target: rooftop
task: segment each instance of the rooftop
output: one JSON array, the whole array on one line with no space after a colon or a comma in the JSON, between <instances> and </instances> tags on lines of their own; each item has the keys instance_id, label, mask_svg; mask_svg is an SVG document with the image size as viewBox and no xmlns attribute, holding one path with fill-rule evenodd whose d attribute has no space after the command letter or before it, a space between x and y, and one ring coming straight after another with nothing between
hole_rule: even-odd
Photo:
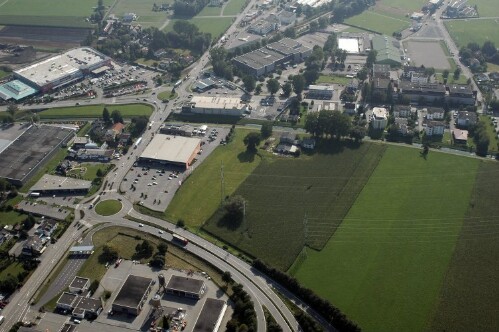
<instances>
[{"instance_id":1,"label":"rooftop","mask_svg":"<svg viewBox=\"0 0 499 332\"><path fill-rule=\"evenodd\" d=\"M92 184L91 181L84 180L67 177L52 175L48 174L44 174L40 180L31 188L31 191L42 191L65 190L89 190Z\"/></svg>"},{"instance_id":2,"label":"rooftop","mask_svg":"<svg viewBox=\"0 0 499 332\"><path fill-rule=\"evenodd\" d=\"M267 66L283 59L284 57L283 55L275 51L265 48L261 48L256 50L242 55L235 58L233 60L242 63L254 69L259 69Z\"/></svg>"},{"instance_id":3,"label":"rooftop","mask_svg":"<svg viewBox=\"0 0 499 332\"><path fill-rule=\"evenodd\" d=\"M191 100L191 104L194 104L196 108L201 108L208 109L212 108L219 109L242 109L246 107L246 104L242 103L240 97L234 97L202 96L194 96Z\"/></svg>"},{"instance_id":4,"label":"rooftop","mask_svg":"<svg viewBox=\"0 0 499 332\"><path fill-rule=\"evenodd\" d=\"M78 296L78 295L67 292L64 292L59 298L57 302L57 303L64 304L69 306L73 306L74 303Z\"/></svg>"},{"instance_id":5,"label":"rooftop","mask_svg":"<svg viewBox=\"0 0 499 332\"><path fill-rule=\"evenodd\" d=\"M376 62L381 62L387 60L391 60L395 62L400 63L401 62L400 55L401 57L400 50L400 44L398 41L391 37L383 35L375 35L372 39L372 48L377 51L377 55Z\"/></svg>"},{"instance_id":6,"label":"rooftop","mask_svg":"<svg viewBox=\"0 0 499 332\"><path fill-rule=\"evenodd\" d=\"M168 161L178 163L187 163L200 144L201 140L197 138L193 138L181 136L175 136L160 134L157 133L143 152L140 158Z\"/></svg>"},{"instance_id":7,"label":"rooftop","mask_svg":"<svg viewBox=\"0 0 499 332\"><path fill-rule=\"evenodd\" d=\"M132 308L136 308L139 304L150 286L153 279L144 277L132 275L128 275L128 276L121 288L113 303L113 304Z\"/></svg>"},{"instance_id":8,"label":"rooftop","mask_svg":"<svg viewBox=\"0 0 499 332\"><path fill-rule=\"evenodd\" d=\"M338 41L338 48L344 50L348 53L353 54L357 54L360 52L359 47L359 40L356 38L339 38Z\"/></svg>"},{"instance_id":9,"label":"rooftop","mask_svg":"<svg viewBox=\"0 0 499 332\"><path fill-rule=\"evenodd\" d=\"M387 109L379 107L374 107L372 111L375 118L376 119L387 119L388 117L388 113Z\"/></svg>"},{"instance_id":10,"label":"rooftop","mask_svg":"<svg viewBox=\"0 0 499 332\"><path fill-rule=\"evenodd\" d=\"M166 287L168 289L176 290L189 293L194 293L196 294L200 292L205 282L202 280L191 278L172 275Z\"/></svg>"},{"instance_id":11,"label":"rooftop","mask_svg":"<svg viewBox=\"0 0 499 332\"><path fill-rule=\"evenodd\" d=\"M34 94L38 91L37 90L29 86L18 80L13 80L0 86L0 99L8 100L13 99L17 101Z\"/></svg>"},{"instance_id":12,"label":"rooftop","mask_svg":"<svg viewBox=\"0 0 499 332\"><path fill-rule=\"evenodd\" d=\"M467 130L455 129L452 132L454 139L459 140L467 141L468 137L468 132Z\"/></svg>"},{"instance_id":13,"label":"rooftop","mask_svg":"<svg viewBox=\"0 0 499 332\"><path fill-rule=\"evenodd\" d=\"M468 85L452 84L448 86L449 92L449 94L463 94L472 96L473 95L473 91L471 87L471 86Z\"/></svg>"},{"instance_id":14,"label":"rooftop","mask_svg":"<svg viewBox=\"0 0 499 332\"><path fill-rule=\"evenodd\" d=\"M80 289L85 287L89 281L89 279L88 278L78 277L80 276L75 276L75 277L71 283L69 287L76 288L80 288Z\"/></svg>"},{"instance_id":15,"label":"rooftop","mask_svg":"<svg viewBox=\"0 0 499 332\"><path fill-rule=\"evenodd\" d=\"M441 84L435 83L414 83L406 81L399 81L398 85L399 89L403 92L407 92L409 93L413 92L418 93L423 93L436 94L445 95L446 91L445 86Z\"/></svg>"},{"instance_id":16,"label":"rooftop","mask_svg":"<svg viewBox=\"0 0 499 332\"><path fill-rule=\"evenodd\" d=\"M333 86L323 85L310 85L309 88L309 92L310 90L321 91L334 91L334 87Z\"/></svg>"},{"instance_id":17,"label":"rooftop","mask_svg":"<svg viewBox=\"0 0 499 332\"><path fill-rule=\"evenodd\" d=\"M101 300L89 297L87 297L79 296L79 301L76 306L77 309L82 309L88 311L97 312L97 311L102 305L102 304Z\"/></svg>"},{"instance_id":18,"label":"rooftop","mask_svg":"<svg viewBox=\"0 0 499 332\"><path fill-rule=\"evenodd\" d=\"M226 304L223 300L208 298L205 302L202 309L200 314L196 322L194 327L193 332L210 332L214 330L214 327L220 316L220 315L224 313Z\"/></svg>"},{"instance_id":19,"label":"rooftop","mask_svg":"<svg viewBox=\"0 0 499 332\"><path fill-rule=\"evenodd\" d=\"M23 68L14 71L14 73L25 78L39 86L43 86L49 83L57 80L69 75L74 74L79 71L91 68L109 59L104 55L88 47L80 47L35 63Z\"/></svg>"}]
</instances>

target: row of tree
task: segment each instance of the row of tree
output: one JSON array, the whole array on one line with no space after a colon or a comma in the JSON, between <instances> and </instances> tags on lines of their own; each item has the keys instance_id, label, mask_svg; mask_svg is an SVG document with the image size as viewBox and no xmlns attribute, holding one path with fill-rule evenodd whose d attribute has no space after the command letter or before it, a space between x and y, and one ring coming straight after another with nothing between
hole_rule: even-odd
<instances>
[{"instance_id":1,"label":"row of tree","mask_svg":"<svg viewBox=\"0 0 499 332\"><path fill-rule=\"evenodd\" d=\"M349 136L356 141L360 141L364 138L366 133L365 126L358 124L353 125L349 116L340 112L329 110L322 110L320 111L307 114L305 122L305 130L317 138L334 138L339 140L343 137Z\"/></svg>"},{"instance_id":2,"label":"row of tree","mask_svg":"<svg viewBox=\"0 0 499 332\"><path fill-rule=\"evenodd\" d=\"M485 156L488 154L488 150L490 142L490 138L487 132L486 125L488 125L481 121L475 125L470 128L470 133L476 146L476 154L480 156Z\"/></svg>"},{"instance_id":3,"label":"row of tree","mask_svg":"<svg viewBox=\"0 0 499 332\"><path fill-rule=\"evenodd\" d=\"M257 328L256 313L254 309L254 305L246 291L243 289L243 285L239 284L232 285L232 291L233 293L230 297L234 304L234 309L232 317L228 322L226 326L226 332L256 332Z\"/></svg>"},{"instance_id":4,"label":"row of tree","mask_svg":"<svg viewBox=\"0 0 499 332\"><path fill-rule=\"evenodd\" d=\"M194 24L184 20L177 20L173 26L173 31L164 32L155 28L148 30L148 34L151 39L148 56L152 58L152 53L157 50L165 48L180 48L189 50L195 54L199 55L205 52L211 44L212 38L211 34L199 31L199 28Z\"/></svg>"},{"instance_id":5,"label":"row of tree","mask_svg":"<svg viewBox=\"0 0 499 332\"><path fill-rule=\"evenodd\" d=\"M176 16L189 17L195 16L197 14L209 3L209 0L175 0L173 7L174 13Z\"/></svg>"},{"instance_id":6,"label":"row of tree","mask_svg":"<svg viewBox=\"0 0 499 332\"><path fill-rule=\"evenodd\" d=\"M490 41L486 41L482 46L475 42L471 42L464 46L460 48L459 54L461 58L461 62L466 65L470 67L472 71L486 71L486 63L489 62L499 64L499 53L494 43Z\"/></svg>"},{"instance_id":7,"label":"row of tree","mask_svg":"<svg viewBox=\"0 0 499 332\"><path fill-rule=\"evenodd\" d=\"M328 301L318 296L311 290L300 285L300 284L296 279L281 271L268 266L263 262L257 259L253 261L253 267L268 275L270 277L293 293L317 312L324 318L331 321L329 322L338 330L343 332L356 331L360 331L360 328L346 317L339 309L335 307Z\"/></svg>"}]
</instances>

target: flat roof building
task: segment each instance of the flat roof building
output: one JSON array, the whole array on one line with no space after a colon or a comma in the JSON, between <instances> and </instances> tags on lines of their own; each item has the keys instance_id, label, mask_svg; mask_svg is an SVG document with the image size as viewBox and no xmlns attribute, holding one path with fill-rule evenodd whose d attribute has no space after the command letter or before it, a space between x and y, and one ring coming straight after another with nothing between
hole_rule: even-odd
<instances>
[{"instance_id":1,"label":"flat roof building","mask_svg":"<svg viewBox=\"0 0 499 332\"><path fill-rule=\"evenodd\" d=\"M371 126L375 129L383 129L386 127L388 119L388 114L389 116L388 110L385 108L378 107L374 107L372 111L371 122Z\"/></svg>"},{"instance_id":2,"label":"flat roof building","mask_svg":"<svg viewBox=\"0 0 499 332\"><path fill-rule=\"evenodd\" d=\"M73 178L47 174L44 174L40 180L29 190L32 192L37 192L41 194L50 194L48 195L67 193L80 194L84 194L88 192L92 186L92 182L90 181Z\"/></svg>"},{"instance_id":3,"label":"flat roof building","mask_svg":"<svg viewBox=\"0 0 499 332\"><path fill-rule=\"evenodd\" d=\"M332 86L324 85L310 85L309 88L307 95L307 98L312 99L325 99L330 100L333 96L334 89Z\"/></svg>"},{"instance_id":4,"label":"flat roof building","mask_svg":"<svg viewBox=\"0 0 499 332\"><path fill-rule=\"evenodd\" d=\"M218 115L241 116L248 110L248 106L244 103L243 103L239 97L231 97L209 96L194 96L188 104L182 108L184 112L185 111L199 114Z\"/></svg>"},{"instance_id":5,"label":"flat roof building","mask_svg":"<svg viewBox=\"0 0 499 332\"><path fill-rule=\"evenodd\" d=\"M51 57L14 71L14 76L20 80L43 92L58 88L76 81L82 78L86 74L90 74L92 71L104 66L110 65L111 59L99 52L89 47L79 47L58 55Z\"/></svg>"},{"instance_id":6,"label":"flat roof building","mask_svg":"<svg viewBox=\"0 0 499 332\"><path fill-rule=\"evenodd\" d=\"M218 331L219 328L224 316L225 312L227 308L225 301L211 298L208 298L205 302L199 315L194 327L193 332L197 332Z\"/></svg>"},{"instance_id":7,"label":"flat roof building","mask_svg":"<svg viewBox=\"0 0 499 332\"><path fill-rule=\"evenodd\" d=\"M7 146L0 154L0 178L4 178L15 185L22 185L43 165L50 160L53 155L62 147L66 145L75 135L75 131L70 129L55 126L39 125L33 125L21 135Z\"/></svg>"},{"instance_id":8,"label":"flat roof building","mask_svg":"<svg viewBox=\"0 0 499 332\"><path fill-rule=\"evenodd\" d=\"M69 290L70 292L75 294L84 292L89 289L90 284L90 280L88 278L78 277L80 276L75 276L75 277L69 286Z\"/></svg>"},{"instance_id":9,"label":"flat roof building","mask_svg":"<svg viewBox=\"0 0 499 332\"><path fill-rule=\"evenodd\" d=\"M14 80L1 85L0 86L0 99L7 101L12 100L19 101L24 99L37 93L38 91L30 86L24 83L19 80Z\"/></svg>"},{"instance_id":10,"label":"flat roof building","mask_svg":"<svg viewBox=\"0 0 499 332\"><path fill-rule=\"evenodd\" d=\"M200 150L201 142L200 138L195 138L180 136L174 136L162 134L156 134L140 156L140 161L164 164L169 164L188 168Z\"/></svg>"},{"instance_id":11,"label":"flat roof building","mask_svg":"<svg viewBox=\"0 0 499 332\"><path fill-rule=\"evenodd\" d=\"M128 276L121 288L112 305L112 311L135 315L139 315L151 289L153 280L150 278L132 275L128 275Z\"/></svg>"},{"instance_id":12,"label":"flat roof building","mask_svg":"<svg viewBox=\"0 0 499 332\"><path fill-rule=\"evenodd\" d=\"M166 293L170 294L183 297L187 297L196 299L200 299L206 291L206 285L204 280L197 279L172 275L166 287Z\"/></svg>"},{"instance_id":13,"label":"flat roof building","mask_svg":"<svg viewBox=\"0 0 499 332\"><path fill-rule=\"evenodd\" d=\"M101 300L89 297L85 297L75 294L67 292L63 292L57 301L56 308L64 310L72 311L72 316L79 319L88 318L94 318L98 316L102 309L102 304Z\"/></svg>"}]
</instances>

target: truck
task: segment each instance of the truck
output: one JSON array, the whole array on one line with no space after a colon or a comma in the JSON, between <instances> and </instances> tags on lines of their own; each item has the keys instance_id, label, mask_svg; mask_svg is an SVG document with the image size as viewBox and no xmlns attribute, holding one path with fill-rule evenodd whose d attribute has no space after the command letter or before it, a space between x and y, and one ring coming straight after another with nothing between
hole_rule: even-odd
<instances>
[{"instance_id":1,"label":"truck","mask_svg":"<svg viewBox=\"0 0 499 332\"><path fill-rule=\"evenodd\" d=\"M188 244L188 240L185 238L177 234L173 233L172 236L172 243L182 246L184 246Z\"/></svg>"},{"instance_id":2,"label":"truck","mask_svg":"<svg viewBox=\"0 0 499 332\"><path fill-rule=\"evenodd\" d=\"M174 88L177 88L179 85L180 87L180 85L182 82L182 80L178 80L174 85Z\"/></svg>"},{"instance_id":3,"label":"truck","mask_svg":"<svg viewBox=\"0 0 499 332\"><path fill-rule=\"evenodd\" d=\"M31 192L29 195L29 196L34 197L40 197L40 193L38 192Z\"/></svg>"},{"instance_id":4,"label":"truck","mask_svg":"<svg viewBox=\"0 0 499 332\"><path fill-rule=\"evenodd\" d=\"M98 195L92 200L92 201L89 207L91 209L93 208L100 198L102 196Z\"/></svg>"},{"instance_id":5,"label":"truck","mask_svg":"<svg viewBox=\"0 0 499 332\"><path fill-rule=\"evenodd\" d=\"M141 137L139 138L138 138L134 144L134 149L136 149L142 140L142 137Z\"/></svg>"}]
</instances>

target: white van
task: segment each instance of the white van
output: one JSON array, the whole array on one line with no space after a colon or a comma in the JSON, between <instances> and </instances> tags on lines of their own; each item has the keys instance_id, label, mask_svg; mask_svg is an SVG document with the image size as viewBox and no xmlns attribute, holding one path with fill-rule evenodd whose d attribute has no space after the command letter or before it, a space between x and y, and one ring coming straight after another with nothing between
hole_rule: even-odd
<instances>
[{"instance_id":1,"label":"white van","mask_svg":"<svg viewBox=\"0 0 499 332\"><path fill-rule=\"evenodd\" d=\"M0 325L2 325L5 319L5 317L4 316L0 316Z\"/></svg>"}]
</instances>

